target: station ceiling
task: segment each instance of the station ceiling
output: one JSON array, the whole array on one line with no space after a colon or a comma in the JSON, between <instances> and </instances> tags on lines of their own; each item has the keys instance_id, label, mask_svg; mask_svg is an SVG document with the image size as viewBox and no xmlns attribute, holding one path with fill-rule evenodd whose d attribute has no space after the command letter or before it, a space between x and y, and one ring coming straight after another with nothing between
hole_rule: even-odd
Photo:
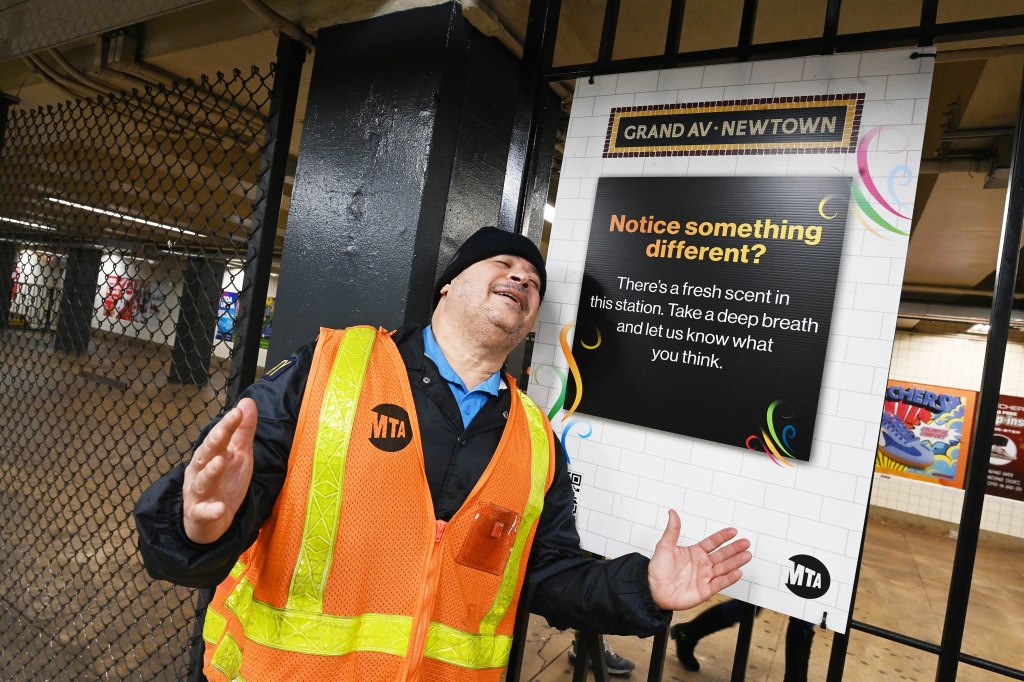
<instances>
[{"instance_id":1,"label":"station ceiling","mask_svg":"<svg viewBox=\"0 0 1024 682\"><path fill-rule=\"evenodd\" d=\"M318 28L441 2L434 0L149 0L116 4L105 0L0 0L0 92L18 99L17 109L57 103L75 97L74 92L43 73L40 64L67 75L62 60L79 72L115 86L131 87L133 81L102 65L103 34L129 27L138 40L137 62L158 77L192 77L256 65L265 70L273 60L281 23L270 19L266 9L315 38ZM1024 34L938 44L933 85L904 285L904 300L982 309L990 299L1006 194L1009 159L1024 74ZM679 47L681 53L736 46L743 14L744 0L687 0ZM662 53L671 0L622 0L612 59L629 59ZM759 0L753 37L754 44L815 38L822 34L828 0ZM556 66L594 62L598 53L605 12L605 0L563 0L554 60ZM838 29L839 35L917 26L921 19L922 1L843 0ZM497 35L513 51L524 42L529 0L464 0L466 18L488 35ZM938 24L1024 14L1024 0L939 0ZM312 57L305 66L296 126L300 134ZM291 150L293 171L301 135L295 134ZM287 214L291 174L281 212ZM904 320L900 326L913 327L915 320Z\"/></svg>"}]
</instances>

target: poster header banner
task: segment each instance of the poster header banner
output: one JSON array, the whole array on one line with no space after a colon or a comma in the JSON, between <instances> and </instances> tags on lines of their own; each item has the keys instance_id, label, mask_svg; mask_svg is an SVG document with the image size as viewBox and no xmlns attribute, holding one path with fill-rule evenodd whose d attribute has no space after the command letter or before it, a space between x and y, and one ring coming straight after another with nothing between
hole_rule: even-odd
<instances>
[{"instance_id":1,"label":"poster header banner","mask_svg":"<svg viewBox=\"0 0 1024 682\"><path fill-rule=\"evenodd\" d=\"M634 157L817 152L822 153L852 153L856 148L864 97L863 93L816 96L789 97L613 108L610 113L603 157L607 158Z\"/></svg>"}]
</instances>

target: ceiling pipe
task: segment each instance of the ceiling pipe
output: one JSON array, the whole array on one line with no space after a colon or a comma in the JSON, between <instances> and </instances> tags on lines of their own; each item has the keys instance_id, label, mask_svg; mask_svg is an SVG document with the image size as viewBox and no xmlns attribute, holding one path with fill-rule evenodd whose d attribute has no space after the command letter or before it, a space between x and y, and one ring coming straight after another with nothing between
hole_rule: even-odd
<instances>
[{"instance_id":1,"label":"ceiling pipe","mask_svg":"<svg viewBox=\"0 0 1024 682\"><path fill-rule=\"evenodd\" d=\"M303 44L309 53L315 49L315 39L299 25L291 21L268 6L260 0L242 0L243 4L254 13L272 25L274 29Z\"/></svg>"},{"instance_id":2,"label":"ceiling pipe","mask_svg":"<svg viewBox=\"0 0 1024 682\"><path fill-rule=\"evenodd\" d=\"M252 137L257 137L262 133L264 122L261 114L235 102L218 95L203 85L143 61L137 58L138 46L136 38L128 32L122 31L102 40L99 47L101 51L100 70L106 72L113 71L143 86L173 87L180 83L186 83L204 96L211 98L223 108L232 110L238 113L237 121L244 118L240 123Z\"/></svg>"},{"instance_id":3,"label":"ceiling pipe","mask_svg":"<svg viewBox=\"0 0 1024 682\"><path fill-rule=\"evenodd\" d=\"M957 50L940 50L934 54L937 63L979 60L1019 55L1024 54L1024 45L1009 45L978 48L968 48Z\"/></svg>"},{"instance_id":4,"label":"ceiling pipe","mask_svg":"<svg viewBox=\"0 0 1024 682\"><path fill-rule=\"evenodd\" d=\"M943 304L935 304L901 301L899 305L898 318L905 319L926 320L975 324L980 323L989 323L991 316L990 308L958 306ZM1010 325L1017 327L1024 327L1024 311L1013 310L1011 314Z\"/></svg>"},{"instance_id":5,"label":"ceiling pipe","mask_svg":"<svg viewBox=\"0 0 1024 682\"><path fill-rule=\"evenodd\" d=\"M116 86L108 82L104 82L89 76L79 71L57 50L52 48L47 50L47 54L56 61L59 66L72 78L82 84L104 94L111 95L118 94L119 90Z\"/></svg>"},{"instance_id":6,"label":"ceiling pipe","mask_svg":"<svg viewBox=\"0 0 1024 682\"><path fill-rule=\"evenodd\" d=\"M508 30L494 11L481 0L462 0L462 12L467 21L482 34L488 37L495 38L519 59L522 59L524 47ZM561 83L552 81L550 85L553 92L566 102L572 100L572 92Z\"/></svg>"},{"instance_id":7,"label":"ceiling pipe","mask_svg":"<svg viewBox=\"0 0 1024 682\"><path fill-rule=\"evenodd\" d=\"M959 155L934 158L922 159L920 163L919 174L958 173L971 173L988 174L992 169L992 157L987 157L975 155Z\"/></svg>"},{"instance_id":8,"label":"ceiling pipe","mask_svg":"<svg viewBox=\"0 0 1024 682\"><path fill-rule=\"evenodd\" d=\"M904 283L902 289L903 292L940 295L975 296L983 296L990 297L995 293L991 290L985 290L962 287L948 287L925 285L908 284ZM1024 293L1018 292L1014 292L1014 299L1024 299Z\"/></svg>"},{"instance_id":9,"label":"ceiling pipe","mask_svg":"<svg viewBox=\"0 0 1024 682\"><path fill-rule=\"evenodd\" d=\"M87 99L102 93L79 83L60 74L50 66L34 55L29 54L22 58L34 72L38 73L43 79L59 88L63 92L77 99Z\"/></svg>"}]
</instances>

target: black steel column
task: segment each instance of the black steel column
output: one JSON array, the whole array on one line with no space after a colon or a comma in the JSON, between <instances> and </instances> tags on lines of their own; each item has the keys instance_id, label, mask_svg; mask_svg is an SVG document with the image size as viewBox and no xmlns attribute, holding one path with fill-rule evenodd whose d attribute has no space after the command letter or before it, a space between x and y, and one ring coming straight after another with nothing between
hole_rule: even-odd
<instances>
[{"instance_id":1,"label":"black steel column","mask_svg":"<svg viewBox=\"0 0 1024 682\"><path fill-rule=\"evenodd\" d=\"M743 682L745 675L748 661L753 629L754 620L757 612L757 607L751 603L744 601L742 611L734 656L733 667L731 677L731 682Z\"/></svg>"},{"instance_id":2,"label":"black steel column","mask_svg":"<svg viewBox=\"0 0 1024 682\"><path fill-rule=\"evenodd\" d=\"M0 329L6 329L11 305L11 292L13 288L13 272L16 264L17 254L19 249L17 244L11 243L0 243ZM9 107L18 101L0 91L0 159L2 159L7 126Z\"/></svg>"},{"instance_id":3,"label":"black steel column","mask_svg":"<svg viewBox=\"0 0 1024 682\"><path fill-rule=\"evenodd\" d=\"M18 103L17 99L0 92L0 158L3 158L3 152L7 125L9 110L12 105Z\"/></svg>"},{"instance_id":4,"label":"black steel column","mask_svg":"<svg viewBox=\"0 0 1024 682\"><path fill-rule=\"evenodd\" d=\"M973 441L969 457L964 498L946 608L936 680L940 682L952 682L956 679L971 588L987 480L987 475L1009 330L1015 284L1019 265L1024 207L1024 88L1022 83L1022 98L1019 104L1002 232L995 272L995 287Z\"/></svg>"},{"instance_id":5,"label":"black steel column","mask_svg":"<svg viewBox=\"0 0 1024 682\"><path fill-rule=\"evenodd\" d=\"M648 682L660 682L663 677L665 659L666 659L669 637L671 626L655 635L653 642L652 653L648 671Z\"/></svg>"},{"instance_id":6,"label":"black steel column","mask_svg":"<svg viewBox=\"0 0 1024 682\"><path fill-rule=\"evenodd\" d=\"M214 336L226 264L222 261L213 261L203 257L189 257L187 265L179 304L178 317L175 330L175 343L172 350L169 377L171 383L205 385L209 379Z\"/></svg>"},{"instance_id":7,"label":"black steel column","mask_svg":"<svg viewBox=\"0 0 1024 682\"><path fill-rule=\"evenodd\" d=\"M744 0L744 4L741 21L740 32L738 39L737 50L737 61L749 61L757 13L757 0Z\"/></svg>"},{"instance_id":8,"label":"black steel column","mask_svg":"<svg viewBox=\"0 0 1024 682\"><path fill-rule=\"evenodd\" d=\"M99 250L88 248L69 248L54 342L55 350L80 353L88 351L95 298L97 290L102 255Z\"/></svg>"},{"instance_id":9,"label":"black steel column","mask_svg":"<svg viewBox=\"0 0 1024 682\"><path fill-rule=\"evenodd\" d=\"M674 67L677 61L682 30L682 26L685 10L685 0L672 0L669 19L666 32L666 39L663 66L666 68Z\"/></svg>"},{"instance_id":10,"label":"black steel column","mask_svg":"<svg viewBox=\"0 0 1024 682\"><path fill-rule=\"evenodd\" d=\"M836 49L836 38L838 34L838 27L840 16L840 12L841 0L828 0L826 11L826 16L821 43L822 47L821 54L825 55L834 54Z\"/></svg>"},{"instance_id":11,"label":"black steel column","mask_svg":"<svg viewBox=\"0 0 1024 682\"><path fill-rule=\"evenodd\" d=\"M14 285L14 272L17 262L17 258L20 247L16 242L0 242L0 329L6 329L11 306L11 298Z\"/></svg>"},{"instance_id":12,"label":"black steel column","mask_svg":"<svg viewBox=\"0 0 1024 682\"><path fill-rule=\"evenodd\" d=\"M532 170L531 164L539 136L538 115L544 90L548 87L544 74L552 63L561 4L561 0L532 0L528 19L526 38L518 86L512 132L504 182L504 187L497 226L504 230L521 233L526 202L525 197L530 184L528 179ZM540 235L527 235L539 243Z\"/></svg>"},{"instance_id":13,"label":"black steel column","mask_svg":"<svg viewBox=\"0 0 1024 682\"><path fill-rule=\"evenodd\" d=\"M233 345L232 368L228 388L228 404L234 403L241 392L255 380L265 308L288 162L288 156L302 70L306 55L305 46L281 33L278 42L273 90L262 149L256 202L253 207L252 228L249 237L243 283L238 302L238 314Z\"/></svg>"},{"instance_id":14,"label":"black steel column","mask_svg":"<svg viewBox=\"0 0 1024 682\"><path fill-rule=\"evenodd\" d=\"M934 39L937 21L938 0L923 0L919 30L918 47L928 47L934 45Z\"/></svg>"},{"instance_id":15,"label":"black steel column","mask_svg":"<svg viewBox=\"0 0 1024 682\"><path fill-rule=\"evenodd\" d=\"M320 29L283 252L273 338L267 360L272 365L317 334L318 328L368 324L390 327L430 320L435 276L461 239L483 224L495 224L500 202L517 64L510 52L469 26L455 2Z\"/></svg>"}]
</instances>

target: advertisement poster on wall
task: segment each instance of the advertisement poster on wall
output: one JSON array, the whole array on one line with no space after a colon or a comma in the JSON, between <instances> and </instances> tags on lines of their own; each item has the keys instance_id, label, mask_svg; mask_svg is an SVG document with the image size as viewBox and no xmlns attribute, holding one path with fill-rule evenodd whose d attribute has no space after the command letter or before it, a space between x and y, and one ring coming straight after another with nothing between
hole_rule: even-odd
<instances>
[{"instance_id":1,"label":"advertisement poster on wall","mask_svg":"<svg viewBox=\"0 0 1024 682\"><path fill-rule=\"evenodd\" d=\"M132 321L135 316L136 301L135 296L140 283L135 279L130 277L114 275L108 275L106 282L106 290L103 296L103 315L108 318L113 317L123 321Z\"/></svg>"},{"instance_id":2,"label":"advertisement poster on wall","mask_svg":"<svg viewBox=\"0 0 1024 682\"><path fill-rule=\"evenodd\" d=\"M263 322L261 332L260 347L265 349L269 347L269 340L271 333L274 314L274 310L276 299L273 297L267 297L266 302Z\"/></svg>"},{"instance_id":3,"label":"advertisement poster on wall","mask_svg":"<svg viewBox=\"0 0 1024 682\"><path fill-rule=\"evenodd\" d=\"M136 314L139 319L147 321L155 317L160 317L163 307L165 295L160 284L153 282L143 282L138 288L138 295L136 305Z\"/></svg>"},{"instance_id":4,"label":"advertisement poster on wall","mask_svg":"<svg viewBox=\"0 0 1024 682\"><path fill-rule=\"evenodd\" d=\"M237 316L238 298L238 292L223 291L220 301L215 338L229 341L233 339L233 333Z\"/></svg>"},{"instance_id":5,"label":"advertisement poster on wall","mask_svg":"<svg viewBox=\"0 0 1024 682\"><path fill-rule=\"evenodd\" d=\"M1024 502L1024 397L1002 395L999 399L996 418L996 423L989 465L987 490L988 494Z\"/></svg>"},{"instance_id":6,"label":"advertisement poster on wall","mask_svg":"<svg viewBox=\"0 0 1024 682\"><path fill-rule=\"evenodd\" d=\"M583 278L573 351L582 379L580 412L758 451L770 448L778 455L804 461L809 458L817 408L821 383L849 202L850 181L841 177L803 177L798 184L788 177L627 177L599 179ZM700 400L679 400L679 386Z\"/></svg>"},{"instance_id":7,"label":"advertisement poster on wall","mask_svg":"<svg viewBox=\"0 0 1024 682\"><path fill-rule=\"evenodd\" d=\"M576 82L547 253L548 287L539 317L528 393L547 412L578 482L577 527L584 550L610 558L633 551L650 552L661 536L667 509L681 512L686 543L726 525L756 541L755 559L727 595L845 633L874 472L879 421L892 351L924 132L933 67L907 49L604 75Z\"/></svg>"},{"instance_id":8,"label":"advertisement poster on wall","mask_svg":"<svg viewBox=\"0 0 1024 682\"><path fill-rule=\"evenodd\" d=\"M971 439L977 392L890 379L887 386L876 456L876 471L956 488L963 488L966 474L968 450Z\"/></svg>"}]
</instances>

